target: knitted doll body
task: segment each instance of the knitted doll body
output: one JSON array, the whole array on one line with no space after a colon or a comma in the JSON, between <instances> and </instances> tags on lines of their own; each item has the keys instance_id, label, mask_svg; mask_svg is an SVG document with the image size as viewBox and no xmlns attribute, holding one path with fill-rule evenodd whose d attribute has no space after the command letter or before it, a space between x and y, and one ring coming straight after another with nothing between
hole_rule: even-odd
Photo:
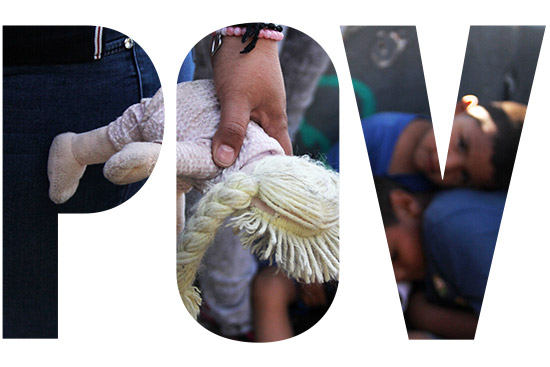
<instances>
[{"instance_id":1,"label":"knitted doll body","mask_svg":"<svg viewBox=\"0 0 550 367\"><path fill-rule=\"evenodd\" d=\"M253 122L249 123L244 141L239 154L234 164L228 168L222 169L216 165L212 159L211 146L212 140L220 120L220 110L213 83L209 80L200 80L192 82L179 84L177 90L177 135L178 139L177 150L177 169L178 181L191 184L197 189L203 192L209 187L220 181L229 174L240 171L246 166L266 156L273 155L283 155L284 151L276 140L268 136L259 125Z\"/></svg>"},{"instance_id":2,"label":"knitted doll body","mask_svg":"<svg viewBox=\"0 0 550 367\"><path fill-rule=\"evenodd\" d=\"M180 83L177 87L177 145L178 179L192 184L202 191L208 186L221 180L221 175L241 170L245 166L250 162L263 156L284 153L279 144L271 138L255 123L250 122L241 151L234 165L224 170L216 166L211 156L211 142L218 125L220 117L219 103L215 94L213 83L209 80L200 80L194 82ZM128 144L141 141L150 142L161 142L164 124L164 108L162 90L159 90L153 97L131 107L120 117L108 126L109 138L118 151Z\"/></svg>"},{"instance_id":3,"label":"knitted doll body","mask_svg":"<svg viewBox=\"0 0 550 367\"><path fill-rule=\"evenodd\" d=\"M150 175L158 157L163 136L165 116L162 88L153 97L144 99L139 103L131 106L118 118L107 126L81 134L67 133L57 136L52 143L48 165L48 174L50 181L50 198L57 203L62 203L68 200L74 193L87 164L105 163L104 175L115 184L125 184L142 180ZM221 180L224 175L240 170L249 163L263 156L284 153L279 144L271 138L255 123L250 122L241 152L233 166L223 169L216 166L211 156L211 142L219 122L219 103L215 94L212 80L200 80L194 82L180 83L177 87L177 163L178 187L187 192L193 185L201 191Z\"/></svg>"}]
</instances>

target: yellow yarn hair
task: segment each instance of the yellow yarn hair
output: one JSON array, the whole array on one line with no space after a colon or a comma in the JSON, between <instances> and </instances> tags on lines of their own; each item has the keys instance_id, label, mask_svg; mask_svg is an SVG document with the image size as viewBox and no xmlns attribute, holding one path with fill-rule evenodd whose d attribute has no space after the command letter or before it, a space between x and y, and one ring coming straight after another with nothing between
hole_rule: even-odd
<instances>
[{"instance_id":1,"label":"yellow yarn hair","mask_svg":"<svg viewBox=\"0 0 550 367\"><path fill-rule=\"evenodd\" d=\"M240 172L228 175L224 181L212 187L201 200L194 215L189 220L185 230L178 240L177 272L179 289L186 308L195 318L198 314L201 300L198 289L193 284L201 260L219 228L227 217L234 216L229 225L240 235L243 246L264 260L275 261L278 267L292 278L308 283L329 281L338 277L339 267L339 211L338 206L339 184L338 175L307 157L291 157L282 155L264 158L255 165L252 175Z\"/></svg>"}]
</instances>

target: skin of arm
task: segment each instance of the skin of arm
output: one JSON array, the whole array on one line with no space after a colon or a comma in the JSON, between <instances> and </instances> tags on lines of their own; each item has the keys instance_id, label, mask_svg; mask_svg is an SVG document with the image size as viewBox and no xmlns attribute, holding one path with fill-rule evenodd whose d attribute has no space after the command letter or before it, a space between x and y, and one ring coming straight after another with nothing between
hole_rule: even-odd
<instances>
[{"instance_id":1,"label":"skin of arm","mask_svg":"<svg viewBox=\"0 0 550 367\"><path fill-rule=\"evenodd\" d=\"M301 292L300 292L302 300L306 306L312 307L316 307L323 306L327 304L327 296L324 289L323 284L319 283L312 283L308 284L300 284Z\"/></svg>"},{"instance_id":2,"label":"skin of arm","mask_svg":"<svg viewBox=\"0 0 550 367\"><path fill-rule=\"evenodd\" d=\"M251 52L244 54L239 53L247 45L241 42L241 37L229 36L223 38L222 45L212 58L212 64L214 72L214 83L221 107L221 118L220 123L212 143L212 152L215 163L221 167L227 167L233 164L240 150L246 132L246 128L250 120L257 122L266 132L270 136L278 141L287 155L292 155L292 148L288 131L286 108L286 97L282 73L279 61L277 42L272 40L259 39L255 47Z\"/></svg>"},{"instance_id":3,"label":"skin of arm","mask_svg":"<svg viewBox=\"0 0 550 367\"><path fill-rule=\"evenodd\" d=\"M274 267L268 267L261 270L255 277L252 288L252 297L254 330L256 341L261 342L268 342L284 340L294 336L291 321L288 312L288 305L297 299L296 288L292 280L281 273Z\"/></svg>"},{"instance_id":4,"label":"skin of arm","mask_svg":"<svg viewBox=\"0 0 550 367\"><path fill-rule=\"evenodd\" d=\"M440 306L429 302L422 292L416 292L411 295L408 308L405 316L409 327L413 329L428 331L445 338L456 339L474 339L477 326L478 318L474 313L461 310Z\"/></svg>"}]
</instances>

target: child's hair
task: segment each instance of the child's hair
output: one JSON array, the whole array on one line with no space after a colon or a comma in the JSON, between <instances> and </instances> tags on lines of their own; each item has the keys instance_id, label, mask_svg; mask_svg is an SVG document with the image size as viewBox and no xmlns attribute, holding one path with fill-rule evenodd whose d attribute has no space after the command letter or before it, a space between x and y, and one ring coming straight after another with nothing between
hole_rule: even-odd
<instances>
[{"instance_id":1,"label":"child's hair","mask_svg":"<svg viewBox=\"0 0 550 367\"><path fill-rule=\"evenodd\" d=\"M509 101L503 101L499 102L493 102L488 105L483 106L487 111L496 125L497 131L493 139L493 152L491 160L494 169L493 180L496 189L508 189L518 148L527 106L520 103Z\"/></svg>"},{"instance_id":2,"label":"child's hair","mask_svg":"<svg viewBox=\"0 0 550 367\"><path fill-rule=\"evenodd\" d=\"M232 173L221 182L212 187L199 202L196 212L189 220L185 229L178 240L177 272L179 289L186 308L196 318L201 301L198 290L193 285L200 262L217 231L226 218L234 217L230 224L239 234L244 246L264 260L275 261L280 269L293 278L308 283L329 281L338 277L339 265L339 213L338 209L339 185L338 175L306 157L292 157L280 155L267 157L256 163L252 174L241 172Z\"/></svg>"},{"instance_id":3,"label":"child's hair","mask_svg":"<svg viewBox=\"0 0 550 367\"><path fill-rule=\"evenodd\" d=\"M394 181L390 179L381 177L374 177L375 188L377 194L382 218L383 224L385 228L400 223L394 212L391 200L390 195L393 190L401 190L409 192L406 188Z\"/></svg>"}]
</instances>

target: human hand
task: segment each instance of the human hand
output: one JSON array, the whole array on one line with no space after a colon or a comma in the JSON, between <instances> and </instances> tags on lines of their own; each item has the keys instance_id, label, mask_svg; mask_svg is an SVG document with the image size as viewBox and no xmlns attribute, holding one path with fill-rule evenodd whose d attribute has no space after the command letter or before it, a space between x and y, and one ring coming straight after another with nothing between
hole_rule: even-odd
<instances>
[{"instance_id":1,"label":"human hand","mask_svg":"<svg viewBox=\"0 0 550 367\"><path fill-rule=\"evenodd\" d=\"M250 53L240 54L245 45L241 43L241 37L230 36L223 38L223 44L213 57L212 62L214 73L214 83L221 107L221 120L212 142L212 151L214 162L221 167L227 167L233 164L240 151L246 132L247 126L250 120L254 121L262 127L267 134L279 142L286 154L292 154L292 148L287 126L286 105L286 97L281 69L278 56L277 42L272 40L259 39L255 47Z\"/></svg>"}]
</instances>

